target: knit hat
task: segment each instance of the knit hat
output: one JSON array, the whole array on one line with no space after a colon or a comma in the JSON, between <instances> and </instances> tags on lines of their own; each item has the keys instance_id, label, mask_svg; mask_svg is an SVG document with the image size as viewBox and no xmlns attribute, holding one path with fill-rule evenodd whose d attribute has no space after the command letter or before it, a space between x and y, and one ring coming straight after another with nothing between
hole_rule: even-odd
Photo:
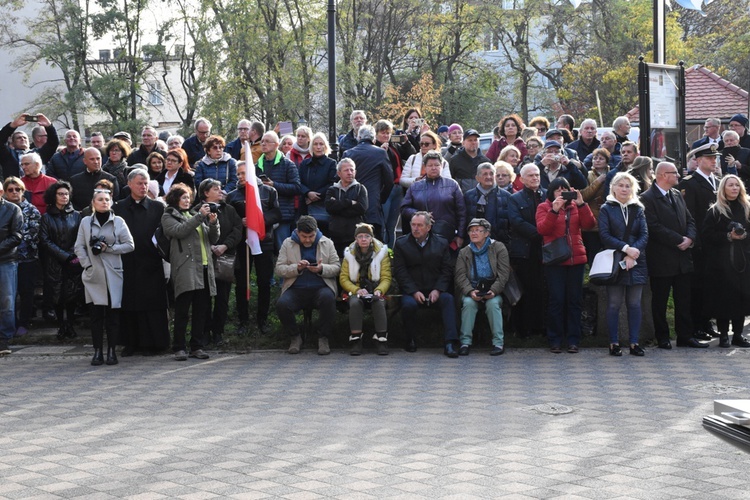
<instances>
[{"instance_id":1,"label":"knit hat","mask_svg":"<svg viewBox=\"0 0 750 500\"><path fill-rule=\"evenodd\" d=\"M449 127L445 125L441 125L437 130L438 134L441 134L445 132L449 132Z\"/></svg>"},{"instance_id":2,"label":"knit hat","mask_svg":"<svg viewBox=\"0 0 750 500\"><path fill-rule=\"evenodd\" d=\"M463 134L463 130L462 126L456 123L452 124L451 124L448 129L448 132L451 133L456 130L461 131L462 135Z\"/></svg>"},{"instance_id":3,"label":"knit hat","mask_svg":"<svg viewBox=\"0 0 750 500\"><path fill-rule=\"evenodd\" d=\"M748 125L748 118L743 114L735 114L730 120L730 122L734 121L739 123L745 127L746 129Z\"/></svg>"},{"instance_id":4,"label":"knit hat","mask_svg":"<svg viewBox=\"0 0 750 500\"><path fill-rule=\"evenodd\" d=\"M356 225L354 236L355 240L359 234L366 234L374 238L373 226L369 224L365 223L360 223Z\"/></svg>"}]
</instances>

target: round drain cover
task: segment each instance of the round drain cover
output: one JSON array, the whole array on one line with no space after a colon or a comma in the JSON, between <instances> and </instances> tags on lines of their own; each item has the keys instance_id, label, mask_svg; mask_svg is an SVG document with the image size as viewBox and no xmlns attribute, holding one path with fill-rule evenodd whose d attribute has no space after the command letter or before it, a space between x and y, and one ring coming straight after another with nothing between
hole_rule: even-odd
<instances>
[{"instance_id":1,"label":"round drain cover","mask_svg":"<svg viewBox=\"0 0 750 500\"><path fill-rule=\"evenodd\" d=\"M551 415L559 415L571 413L574 411L571 407L565 405L554 403L544 403L532 407L538 412Z\"/></svg>"}]
</instances>

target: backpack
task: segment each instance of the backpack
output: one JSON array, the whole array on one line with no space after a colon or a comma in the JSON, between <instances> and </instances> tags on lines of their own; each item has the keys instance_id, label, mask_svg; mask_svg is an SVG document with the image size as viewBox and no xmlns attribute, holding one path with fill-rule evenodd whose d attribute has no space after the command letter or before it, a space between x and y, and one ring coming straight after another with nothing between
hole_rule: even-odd
<instances>
[{"instance_id":1,"label":"backpack","mask_svg":"<svg viewBox=\"0 0 750 500\"><path fill-rule=\"evenodd\" d=\"M157 251L160 256L164 261L169 262L170 260L171 238L168 237L164 232L161 222L156 229L154 234L154 238L155 246Z\"/></svg>"},{"instance_id":2,"label":"backpack","mask_svg":"<svg viewBox=\"0 0 750 500\"><path fill-rule=\"evenodd\" d=\"M154 244L158 253L163 260L168 263L170 262L171 238L167 236L164 232L161 222L156 229L153 238ZM181 241L178 240L179 248L180 252L182 252L182 246Z\"/></svg>"}]
</instances>

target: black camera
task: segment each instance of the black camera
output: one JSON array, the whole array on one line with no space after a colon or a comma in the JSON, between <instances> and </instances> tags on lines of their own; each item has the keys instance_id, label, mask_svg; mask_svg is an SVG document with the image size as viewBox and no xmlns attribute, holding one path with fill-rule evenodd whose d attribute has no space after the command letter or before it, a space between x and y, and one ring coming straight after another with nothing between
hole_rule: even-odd
<instances>
[{"instance_id":1,"label":"black camera","mask_svg":"<svg viewBox=\"0 0 750 500\"><path fill-rule=\"evenodd\" d=\"M102 236L91 236L89 244L93 255L97 255L101 254L104 249L103 243L106 244L105 238Z\"/></svg>"},{"instance_id":2,"label":"black camera","mask_svg":"<svg viewBox=\"0 0 750 500\"><path fill-rule=\"evenodd\" d=\"M488 279L482 279L478 281L477 290L477 295L481 297L487 295L491 290L494 280Z\"/></svg>"},{"instance_id":3,"label":"black camera","mask_svg":"<svg viewBox=\"0 0 750 500\"><path fill-rule=\"evenodd\" d=\"M562 199L568 201L573 201L577 199L577 192L573 191L563 191L561 194Z\"/></svg>"},{"instance_id":4,"label":"black camera","mask_svg":"<svg viewBox=\"0 0 750 500\"><path fill-rule=\"evenodd\" d=\"M730 232L733 231L739 236L740 236L744 235L746 230L745 230L744 226L740 223L736 222L732 221L734 222L730 222L728 228Z\"/></svg>"},{"instance_id":5,"label":"black camera","mask_svg":"<svg viewBox=\"0 0 750 500\"><path fill-rule=\"evenodd\" d=\"M211 202L206 203L208 204L210 209L210 213L219 213L219 211L220 205L217 203Z\"/></svg>"}]
</instances>

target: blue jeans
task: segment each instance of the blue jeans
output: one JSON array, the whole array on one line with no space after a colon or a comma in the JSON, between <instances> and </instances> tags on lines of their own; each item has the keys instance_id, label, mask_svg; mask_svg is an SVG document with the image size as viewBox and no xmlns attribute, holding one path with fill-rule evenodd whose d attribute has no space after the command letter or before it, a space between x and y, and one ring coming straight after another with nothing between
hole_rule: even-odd
<instances>
[{"instance_id":1,"label":"blue jeans","mask_svg":"<svg viewBox=\"0 0 750 500\"><path fill-rule=\"evenodd\" d=\"M15 303L17 291L17 262L9 262L0 264L0 344L8 344L13 339L15 332Z\"/></svg>"},{"instance_id":2,"label":"blue jeans","mask_svg":"<svg viewBox=\"0 0 750 500\"><path fill-rule=\"evenodd\" d=\"M439 308L441 312L444 329L445 341L448 342L458 340L455 313L455 307L453 297L450 293L442 292L439 297L437 304L432 304L429 308ZM419 324L417 320L417 310L420 308L428 308L424 305L420 306L414 298L410 295L402 295L402 307L401 311L404 330L408 338L413 338L415 331L419 328Z\"/></svg>"},{"instance_id":3,"label":"blue jeans","mask_svg":"<svg viewBox=\"0 0 750 500\"><path fill-rule=\"evenodd\" d=\"M336 314L336 298L333 291L326 285L319 288L297 288L291 287L284 291L278 299L276 305L277 315L285 330L291 338L301 334L295 316L298 311L309 308L317 309L319 313L319 337L330 337L333 332L333 327Z\"/></svg>"},{"instance_id":4,"label":"blue jeans","mask_svg":"<svg viewBox=\"0 0 750 500\"><path fill-rule=\"evenodd\" d=\"M477 313L478 313L480 304L485 303L485 311L492 333L492 340L493 346L504 346L504 340L503 320L501 307L502 301L501 296L496 296L486 301L478 302L467 296L462 297L461 324L461 345L472 345L473 330Z\"/></svg>"},{"instance_id":5,"label":"blue jeans","mask_svg":"<svg viewBox=\"0 0 750 500\"><path fill-rule=\"evenodd\" d=\"M567 333L567 345L578 345L580 341L584 264L578 265L550 265L544 266L545 275L547 279L548 293L548 321L547 330L550 347L560 347Z\"/></svg>"},{"instance_id":6,"label":"blue jeans","mask_svg":"<svg viewBox=\"0 0 750 500\"><path fill-rule=\"evenodd\" d=\"M639 333L642 315L641 304L641 300L643 285L632 285L628 286L623 285L619 286L607 286L608 299L607 312L607 323L609 334L611 344L619 344L619 312L624 299L627 308L629 339L630 344L638 344L639 340Z\"/></svg>"},{"instance_id":7,"label":"blue jeans","mask_svg":"<svg viewBox=\"0 0 750 500\"><path fill-rule=\"evenodd\" d=\"M392 190L391 193L383 206L385 221L385 227L383 239L383 242L387 244L389 248L393 248L396 239L395 232L396 225L400 214L400 206L403 200L404 196L403 188L399 185L395 185Z\"/></svg>"},{"instance_id":8,"label":"blue jeans","mask_svg":"<svg viewBox=\"0 0 750 500\"><path fill-rule=\"evenodd\" d=\"M290 237L293 231L294 222L280 222L274 230L275 253L277 256L283 243L286 238Z\"/></svg>"}]
</instances>

